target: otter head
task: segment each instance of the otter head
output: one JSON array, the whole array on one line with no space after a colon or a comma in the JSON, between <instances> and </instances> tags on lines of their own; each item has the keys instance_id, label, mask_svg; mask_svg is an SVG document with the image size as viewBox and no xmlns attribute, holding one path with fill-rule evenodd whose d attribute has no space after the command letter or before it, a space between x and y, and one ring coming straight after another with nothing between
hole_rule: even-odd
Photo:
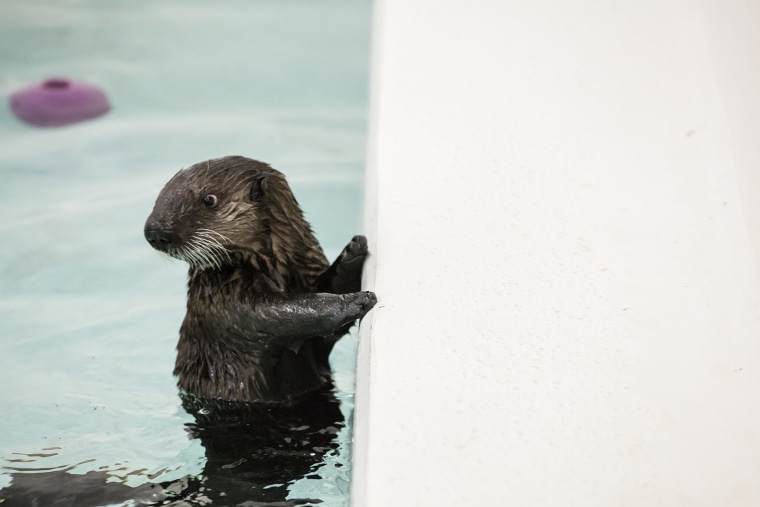
<instances>
[{"instance_id":1,"label":"otter head","mask_svg":"<svg viewBox=\"0 0 760 507\"><path fill-rule=\"evenodd\" d=\"M272 268L272 262L266 259L279 256L281 261L287 261L288 251L319 248L283 175L266 164L244 157L232 156L202 162L180 171L163 187L143 230L147 241L156 249L200 269L220 268L228 266L260 265L263 258L265 264Z\"/></svg>"}]
</instances>

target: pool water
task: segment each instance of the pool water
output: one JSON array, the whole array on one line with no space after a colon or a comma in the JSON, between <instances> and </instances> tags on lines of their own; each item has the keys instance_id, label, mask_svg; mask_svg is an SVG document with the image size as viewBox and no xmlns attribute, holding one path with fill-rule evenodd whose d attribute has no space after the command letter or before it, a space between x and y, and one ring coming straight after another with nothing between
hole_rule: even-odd
<instances>
[{"instance_id":1,"label":"pool water","mask_svg":"<svg viewBox=\"0 0 760 507\"><path fill-rule=\"evenodd\" d=\"M186 264L161 258L145 241L141 230L161 186L179 169L208 158L236 154L265 161L286 174L329 259L335 257L361 226L370 4L367 0L190 1L108 0L5 0L0 8L0 93L7 106L0 108L0 173L3 207L0 223L0 405L0 495L7 505L25 505L26 494L49 494L46 505L138 505L184 498L192 505L239 505L246 501L277 505L348 505L356 333L342 338L331 356L336 390L318 394L292 409L274 409L266 414L221 413L213 420L183 408L172 373L178 330L184 314ZM100 86L108 95L113 109L100 119L62 128L40 129L24 125L12 116L6 100L13 91L52 76L70 77Z\"/></svg>"}]
</instances>

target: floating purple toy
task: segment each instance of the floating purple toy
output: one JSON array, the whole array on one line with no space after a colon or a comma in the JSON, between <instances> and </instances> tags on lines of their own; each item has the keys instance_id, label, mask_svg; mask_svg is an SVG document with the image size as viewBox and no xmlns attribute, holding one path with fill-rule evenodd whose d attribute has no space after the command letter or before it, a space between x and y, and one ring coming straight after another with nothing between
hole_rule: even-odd
<instances>
[{"instance_id":1,"label":"floating purple toy","mask_svg":"<svg viewBox=\"0 0 760 507\"><path fill-rule=\"evenodd\" d=\"M85 83L75 82L65 78L50 78L38 84L25 88L14 93L10 97L10 106L14 114L23 121L32 125L40 127L49 127L62 126L99 117L107 112L110 108L106 95L98 88Z\"/></svg>"}]
</instances>

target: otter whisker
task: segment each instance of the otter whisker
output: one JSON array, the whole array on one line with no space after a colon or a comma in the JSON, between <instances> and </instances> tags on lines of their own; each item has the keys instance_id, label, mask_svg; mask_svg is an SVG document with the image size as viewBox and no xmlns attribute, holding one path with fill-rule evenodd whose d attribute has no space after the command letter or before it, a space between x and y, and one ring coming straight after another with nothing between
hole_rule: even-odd
<instances>
[{"instance_id":1,"label":"otter whisker","mask_svg":"<svg viewBox=\"0 0 760 507\"><path fill-rule=\"evenodd\" d=\"M197 264L201 267L208 268L213 267L219 270L225 263L225 257L227 262L231 262L231 258L227 249L222 246L217 239L207 234L196 232L193 237L188 243L188 247L193 251L195 257L202 261Z\"/></svg>"},{"instance_id":2,"label":"otter whisker","mask_svg":"<svg viewBox=\"0 0 760 507\"><path fill-rule=\"evenodd\" d=\"M192 246L191 250L194 256L197 260L197 266L203 268L216 267L213 257L209 254L208 250L201 245L198 244L198 241L194 240L191 241L189 246Z\"/></svg>"},{"instance_id":3,"label":"otter whisker","mask_svg":"<svg viewBox=\"0 0 760 507\"><path fill-rule=\"evenodd\" d=\"M186 246L182 246L182 247L174 251L173 254L175 257L186 262L191 265L194 265L194 260L190 254L187 250Z\"/></svg>"},{"instance_id":4,"label":"otter whisker","mask_svg":"<svg viewBox=\"0 0 760 507\"><path fill-rule=\"evenodd\" d=\"M201 268L205 268L205 262L203 258L196 249L192 248L190 244L189 244L182 247L181 252L185 261L194 266Z\"/></svg>"},{"instance_id":5,"label":"otter whisker","mask_svg":"<svg viewBox=\"0 0 760 507\"><path fill-rule=\"evenodd\" d=\"M220 266L224 264L225 257L228 263L232 260L228 251L219 241L214 235L210 234L212 231L205 229L197 230L194 236L193 241L202 245L217 259ZM229 241L222 235L217 233L216 236L218 236L224 240Z\"/></svg>"},{"instance_id":6,"label":"otter whisker","mask_svg":"<svg viewBox=\"0 0 760 507\"><path fill-rule=\"evenodd\" d=\"M222 248L217 241L210 237L203 235L197 234L192 241L203 247L211 250L220 249Z\"/></svg>"},{"instance_id":7,"label":"otter whisker","mask_svg":"<svg viewBox=\"0 0 760 507\"><path fill-rule=\"evenodd\" d=\"M228 243L232 243L232 241L228 238L222 234L217 231L209 229L200 229L195 232L200 233L206 235L215 236L219 237L223 242Z\"/></svg>"},{"instance_id":8,"label":"otter whisker","mask_svg":"<svg viewBox=\"0 0 760 507\"><path fill-rule=\"evenodd\" d=\"M197 252L208 264L221 269L221 261L216 251L217 247L212 243L202 238L195 238L192 242L195 247Z\"/></svg>"},{"instance_id":9,"label":"otter whisker","mask_svg":"<svg viewBox=\"0 0 760 507\"><path fill-rule=\"evenodd\" d=\"M209 248L209 253L211 254L221 262L225 263L225 257L226 259L226 263L230 264L230 257L228 253L224 250L221 250L217 248Z\"/></svg>"},{"instance_id":10,"label":"otter whisker","mask_svg":"<svg viewBox=\"0 0 760 507\"><path fill-rule=\"evenodd\" d=\"M207 229L199 229L196 233L197 236L201 237L210 241L215 245L215 247L227 254L229 259L228 251L227 250L222 243L233 243L227 237L215 231Z\"/></svg>"},{"instance_id":11,"label":"otter whisker","mask_svg":"<svg viewBox=\"0 0 760 507\"><path fill-rule=\"evenodd\" d=\"M226 249L221 245L217 239L210 235L205 234L201 233L196 234L198 240L203 241L207 245L215 249L226 251Z\"/></svg>"}]
</instances>

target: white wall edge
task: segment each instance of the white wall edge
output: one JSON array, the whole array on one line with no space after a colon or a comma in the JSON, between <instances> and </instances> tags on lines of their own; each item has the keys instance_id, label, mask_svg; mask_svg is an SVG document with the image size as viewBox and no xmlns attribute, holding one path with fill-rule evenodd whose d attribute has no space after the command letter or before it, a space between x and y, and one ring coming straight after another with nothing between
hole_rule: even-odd
<instances>
[{"instance_id":1,"label":"white wall edge","mask_svg":"<svg viewBox=\"0 0 760 507\"><path fill-rule=\"evenodd\" d=\"M760 506L760 172L760 4L747 0L609 2L377 0L375 15L365 226L372 254L365 273L365 286L378 293L379 303L361 324L354 424L352 504L357 507L467 505L577 506Z\"/></svg>"}]
</instances>

